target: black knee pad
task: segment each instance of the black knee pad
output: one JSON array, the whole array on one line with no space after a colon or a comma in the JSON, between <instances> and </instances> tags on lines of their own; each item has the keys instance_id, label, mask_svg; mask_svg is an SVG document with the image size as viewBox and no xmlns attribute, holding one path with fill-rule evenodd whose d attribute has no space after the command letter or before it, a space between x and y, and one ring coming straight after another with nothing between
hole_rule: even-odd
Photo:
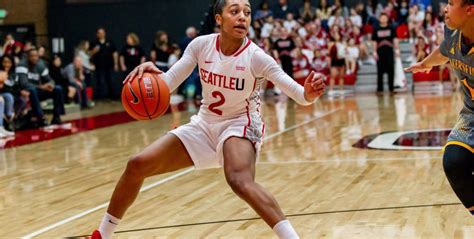
<instances>
[{"instance_id":1,"label":"black knee pad","mask_svg":"<svg viewBox=\"0 0 474 239\"><path fill-rule=\"evenodd\" d=\"M474 153L467 149L461 146L457 145L448 145L445 149L443 160L443 165L445 173L451 186L458 197L466 208L470 208L474 206Z\"/></svg>"}]
</instances>

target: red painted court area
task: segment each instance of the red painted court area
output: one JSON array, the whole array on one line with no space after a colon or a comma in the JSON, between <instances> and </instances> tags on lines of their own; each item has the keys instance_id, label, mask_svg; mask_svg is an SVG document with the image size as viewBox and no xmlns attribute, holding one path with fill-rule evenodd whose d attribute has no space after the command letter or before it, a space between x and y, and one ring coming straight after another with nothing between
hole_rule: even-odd
<instances>
[{"instance_id":1,"label":"red painted court area","mask_svg":"<svg viewBox=\"0 0 474 239\"><path fill-rule=\"evenodd\" d=\"M116 125L135 121L125 112L114 112L116 113L105 114L91 117L87 117L66 122L61 125L57 125L36 129L20 131L17 131L14 137L0 139L0 149L11 148L33 143L35 143L50 140L78 133Z\"/></svg>"}]
</instances>

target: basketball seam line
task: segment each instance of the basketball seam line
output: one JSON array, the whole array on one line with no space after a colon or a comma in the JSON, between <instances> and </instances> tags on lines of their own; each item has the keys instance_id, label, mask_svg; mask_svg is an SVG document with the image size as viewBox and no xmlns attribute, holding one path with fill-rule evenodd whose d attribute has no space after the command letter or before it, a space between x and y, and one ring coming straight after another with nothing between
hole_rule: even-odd
<instances>
[{"instance_id":1,"label":"basketball seam line","mask_svg":"<svg viewBox=\"0 0 474 239\"><path fill-rule=\"evenodd\" d=\"M143 104L144 107L148 117L151 120L152 119L148 110L147 105L145 102L143 95L143 93L141 87L140 80L142 79L138 79L138 84L139 88L140 96L142 100Z\"/></svg>"},{"instance_id":2,"label":"basketball seam line","mask_svg":"<svg viewBox=\"0 0 474 239\"><path fill-rule=\"evenodd\" d=\"M137 114L137 115L143 117L147 117L145 116L144 116L134 109L130 103L127 96L125 97L126 99L124 100L128 103L127 104L131 110ZM126 93L127 95L127 90Z\"/></svg>"},{"instance_id":3,"label":"basketball seam line","mask_svg":"<svg viewBox=\"0 0 474 239\"><path fill-rule=\"evenodd\" d=\"M157 99L158 101L156 105L154 111L153 109L153 113L156 113L160 105L161 99L160 100L161 94L161 86L160 88L158 80L155 79L153 80L156 84L158 96ZM162 112L160 112L159 116L160 116Z\"/></svg>"}]
</instances>

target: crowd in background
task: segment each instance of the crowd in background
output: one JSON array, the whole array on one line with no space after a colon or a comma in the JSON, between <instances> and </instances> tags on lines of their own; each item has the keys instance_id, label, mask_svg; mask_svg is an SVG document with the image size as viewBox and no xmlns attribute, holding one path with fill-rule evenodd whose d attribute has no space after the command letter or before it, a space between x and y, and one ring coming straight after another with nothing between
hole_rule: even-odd
<instances>
[{"instance_id":1,"label":"crowd in background","mask_svg":"<svg viewBox=\"0 0 474 239\"><path fill-rule=\"evenodd\" d=\"M302 84L311 70L328 75L329 96L338 88L343 90L346 77L355 77L361 64L376 64L378 59L377 50L381 44L377 31L381 29L380 19L387 18L387 26L394 35L392 39L401 38L413 43L413 56L407 61L417 61L422 59L441 43L443 35L443 3L439 7L439 11L435 13L429 1L389 0L385 6L374 0L348 7L342 0L335 0L330 4L325 0L321 0L318 6L313 6L310 0L304 1L301 6L292 5L286 0L279 0L277 5L271 6L264 0L253 12L253 17L248 37L276 60L286 73ZM156 32L153 43L147 50L141 45L139 37L134 33L128 33L124 40L107 38L106 28L99 28L93 41L83 40L76 46L73 61L65 65L61 55L50 54L48 47L34 44L31 40L23 42L16 40L12 34L7 34L0 49L0 137L12 136L15 128L39 127L51 124L61 124L61 117L65 112L65 104L78 104L83 110L93 106L91 99L98 100L108 99L115 100L119 99L121 79L139 64L148 60L154 62L161 70L166 71L180 58L186 47L199 33L195 27L189 27L185 32L185 38L175 42L170 41L167 33L163 31ZM188 98L199 99L201 90L198 74L195 70L175 94ZM41 102L47 99L52 99L52 121L46 121ZM268 83L262 93L269 94L279 94L279 90ZM396 46L392 44L394 56L398 56ZM13 123L25 119L25 126ZM122 48L117 48L116 41L121 43Z\"/></svg>"}]
</instances>

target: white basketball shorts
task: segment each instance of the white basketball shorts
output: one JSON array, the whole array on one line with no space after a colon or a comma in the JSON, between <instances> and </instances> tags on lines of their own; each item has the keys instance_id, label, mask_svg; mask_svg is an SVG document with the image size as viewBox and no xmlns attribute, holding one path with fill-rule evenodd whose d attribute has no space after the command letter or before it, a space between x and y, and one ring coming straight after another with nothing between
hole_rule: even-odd
<instances>
[{"instance_id":1,"label":"white basketball shorts","mask_svg":"<svg viewBox=\"0 0 474 239\"><path fill-rule=\"evenodd\" d=\"M231 119L215 122L206 121L205 118L197 115L192 116L190 123L181 126L169 132L178 137L184 145L192 159L196 169L202 169L222 167L224 162L223 151L224 142L231 137L240 137L249 139L255 147L257 158L263 141L264 125L258 112L257 112Z\"/></svg>"}]
</instances>

